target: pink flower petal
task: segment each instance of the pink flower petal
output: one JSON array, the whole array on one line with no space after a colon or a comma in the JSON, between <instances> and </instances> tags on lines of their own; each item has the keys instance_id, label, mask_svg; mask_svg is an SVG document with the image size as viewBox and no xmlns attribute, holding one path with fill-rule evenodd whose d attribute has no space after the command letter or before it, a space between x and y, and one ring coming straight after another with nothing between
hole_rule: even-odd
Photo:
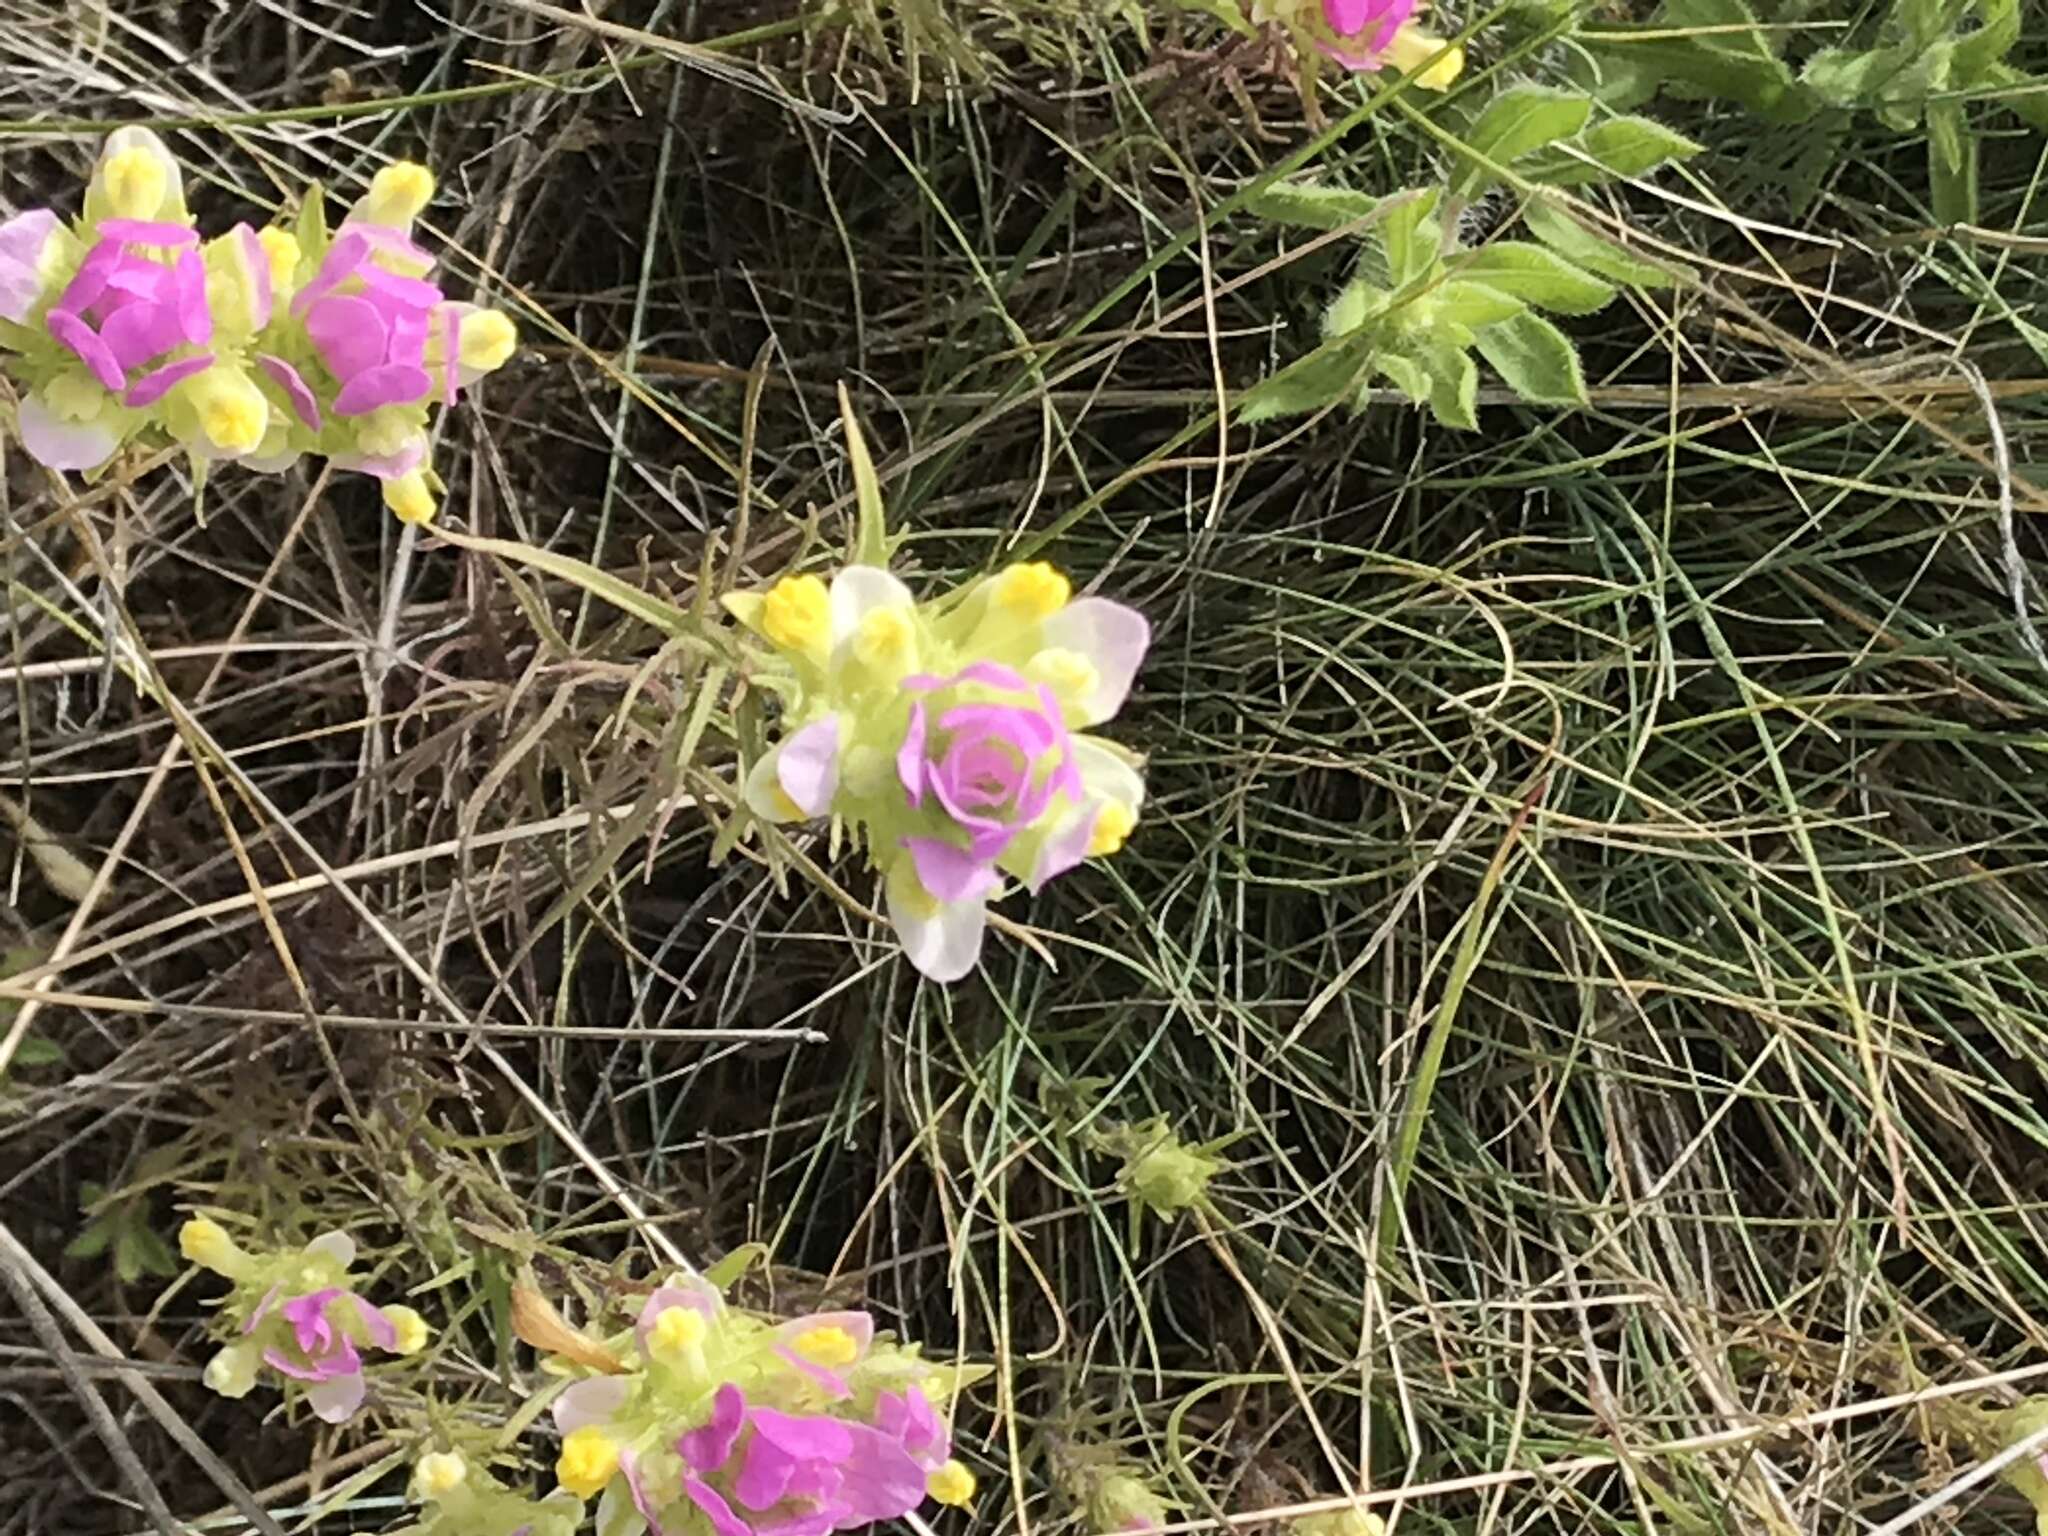
<instances>
[{"instance_id":1,"label":"pink flower petal","mask_svg":"<svg viewBox=\"0 0 2048 1536\"><path fill-rule=\"evenodd\" d=\"M743 1391L730 1381L720 1386L714 1400L711 1418L703 1425L684 1433L677 1442L676 1449L689 1466L700 1472L710 1472L724 1465L729 1457L743 1427L746 1411L746 1399Z\"/></svg>"},{"instance_id":2,"label":"pink flower petal","mask_svg":"<svg viewBox=\"0 0 2048 1536\"><path fill-rule=\"evenodd\" d=\"M241 259L247 270L252 286L250 321L252 330L260 330L267 326L274 308L275 294L270 261L257 233L248 223L242 222L230 232L240 246Z\"/></svg>"},{"instance_id":3,"label":"pink flower petal","mask_svg":"<svg viewBox=\"0 0 2048 1536\"><path fill-rule=\"evenodd\" d=\"M333 404L334 414L344 417L362 415L387 405L412 403L420 400L432 390L432 380L425 370L413 364L389 363L370 368L353 376L343 386Z\"/></svg>"},{"instance_id":4,"label":"pink flower petal","mask_svg":"<svg viewBox=\"0 0 2048 1536\"><path fill-rule=\"evenodd\" d=\"M371 242L359 228L345 227L329 249L315 274L293 299L289 311L296 316L308 314L313 305L357 273L370 254Z\"/></svg>"},{"instance_id":5,"label":"pink flower petal","mask_svg":"<svg viewBox=\"0 0 2048 1536\"><path fill-rule=\"evenodd\" d=\"M125 386L126 378L123 368L109 347L79 316L67 310L51 311L46 322L50 334L84 363L103 387L116 392Z\"/></svg>"},{"instance_id":6,"label":"pink flower petal","mask_svg":"<svg viewBox=\"0 0 2048 1536\"><path fill-rule=\"evenodd\" d=\"M178 314L173 307L147 301L134 301L116 307L100 327L100 338L125 370L152 361L184 343L184 332Z\"/></svg>"},{"instance_id":7,"label":"pink flower petal","mask_svg":"<svg viewBox=\"0 0 2048 1536\"><path fill-rule=\"evenodd\" d=\"M920 701L913 704L905 736L895 757L899 779L905 788L909 804L914 808L921 807L924 788L924 752L928 728L925 705Z\"/></svg>"},{"instance_id":8,"label":"pink flower petal","mask_svg":"<svg viewBox=\"0 0 2048 1536\"><path fill-rule=\"evenodd\" d=\"M708 1518L717 1536L754 1536L752 1528L736 1514L725 1498L700 1479L693 1475L684 1477L683 1485L684 1492Z\"/></svg>"},{"instance_id":9,"label":"pink flower petal","mask_svg":"<svg viewBox=\"0 0 2048 1536\"><path fill-rule=\"evenodd\" d=\"M126 243L171 249L179 249L199 244L198 231L184 225L165 221L108 219L100 222L95 232L101 237Z\"/></svg>"},{"instance_id":10,"label":"pink flower petal","mask_svg":"<svg viewBox=\"0 0 2048 1536\"><path fill-rule=\"evenodd\" d=\"M782 1499L798 1466L797 1459L758 1432L748 1445L738 1474L731 1482L732 1493L739 1503L756 1512L768 1510Z\"/></svg>"},{"instance_id":11,"label":"pink flower petal","mask_svg":"<svg viewBox=\"0 0 2048 1536\"><path fill-rule=\"evenodd\" d=\"M106 287L109 277L126 259L119 243L104 241L94 246L87 255L53 308L81 313L101 296Z\"/></svg>"},{"instance_id":12,"label":"pink flower petal","mask_svg":"<svg viewBox=\"0 0 2048 1536\"><path fill-rule=\"evenodd\" d=\"M188 251L180 256L174 270L177 315L186 343L203 347L212 339L213 327L204 262L197 251Z\"/></svg>"},{"instance_id":13,"label":"pink flower petal","mask_svg":"<svg viewBox=\"0 0 2048 1536\"><path fill-rule=\"evenodd\" d=\"M214 354L208 353L173 362L144 375L129 386L122 398L122 403L131 408L144 408L155 403L174 385L213 366Z\"/></svg>"},{"instance_id":14,"label":"pink flower petal","mask_svg":"<svg viewBox=\"0 0 2048 1536\"><path fill-rule=\"evenodd\" d=\"M260 368L282 389L301 423L310 430L317 432L322 429L322 418L317 399L296 368L284 359L266 354L258 354L255 360Z\"/></svg>"},{"instance_id":15,"label":"pink flower petal","mask_svg":"<svg viewBox=\"0 0 2048 1536\"><path fill-rule=\"evenodd\" d=\"M444 295L436 284L419 278L404 276L372 263L364 265L360 274L367 288L399 304L418 310L430 310L444 301Z\"/></svg>"},{"instance_id":16,"label":"pink flower petal","mask_svg":"<svg viewBox=\"0 0 2048 1536\"><path fill-rule=\"evenodd\" d=\"M974 857L972 853L936 839L924 837L906 837L901 842L911 855L919 882L930 895L947 904L979 900L998 884L998 873L990 864Z\"/></svg>"},{"instance_id":17,"label":"pink flower petal","mask_svg":"<svg viewBox=\"0 0 2048 1536\"><path fill-rule=\"evenodd\" d=\"M377 1347L388 1352L397 1352L397 1333L396 1326L382 1309L355 1296L351 1296L364 1330Z\"/></svg>"},{"instance_id":18,"label":"pink flower petal","mask_svg":"<svg viewBox=\"0 0 2048 1536\"><path fill-rule=\"evenodd\" d=\"M336 378L345 383L360 373L384 363L388 341L388 329L378 309L366 299L354 296L335 296L321 300L305 313L305 328L319 356Z\"/></svg>"},{"instance_id":19,"label":"pink flower petal","mask_svg":"<svg viewBox=\"0 0 2048 1536\"><path fill-rule=\"evenodd\" d=\"M38 396L23 396L18 410L18 425L23 448L39 463L52 470L75 471L95 468L110 458L119 445L119 435L99 421L71 422L56 416Z\"/></svg>"}]
</instances>

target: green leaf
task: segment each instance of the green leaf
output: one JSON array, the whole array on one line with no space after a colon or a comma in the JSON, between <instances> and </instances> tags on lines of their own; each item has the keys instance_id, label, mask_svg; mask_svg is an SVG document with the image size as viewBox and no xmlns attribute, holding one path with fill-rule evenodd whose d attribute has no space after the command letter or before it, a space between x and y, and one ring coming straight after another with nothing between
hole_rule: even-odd
<instances>
[{"instance_id":1,"label":"green leaf","mask_svg":"<svg viewBox=\"0 0 2048 1536\"><path fill-rule=\"evenodd\" d=\"M1504 383L1521 398L1539 404L1584 404L1587 398L1582 370L1572 341L1554 325L1533 312L1480 331L1476 340L1477 349Z\"/></svg>"},{"instance_id":2,"label":"green leaf","mask_svg":"<svg viewBox=\"0 0 2048 1536\"><path fill-rule=\"evenodd\" d=\"M95 1220L67 1245L63 1251L64 1256L72 1258L90 1258L105 1252L116 1233L119 1223L110 1215Z\"/></svg>"},{"instance_id":3,"label":"green leaf","mask_svg":"<svg viewBox=\"0 0 2048 1536\"><path fill-rule=\"evenodd\" d=\"M1530 84L1511 86L1489 102L1462 141L1471 161L1454 177L1453 189L1464 195L1499 179L1499 173L1517 160L1556 141L1576 134L1584 127L1593 103L1583 94Z\"/></svg>"},{"instance_id":4,"label":"green leaf","mask_svg":"<svg viewBox=\"0 0 2048 1536\"><path fill-rule=\"evenodd\" d=\"M1539 241L1577 267L1615 283L1645 288L1669 288L1680 275L1691 279L1696 274L1681 265L1662 266L1635 255L1619 243L1585 227L1561 209L1541 201L1533 201L1524 208L1524 224Z\"/></svg>"},{"instance_id":5,"label":"green leaf","mask_svg":"<svg viewBox=\"0 0 2048 1536\"><path fill-rule=\"evenodd\" d=\"M15 1052L11 1065L18 1067L35 1067L56 1064L65 1061L63 1049L51 1041L37 1035L28 1035L21 1040Z\"/></svg>"},{"instance_id":6,"label":"green leaf","mask_svg":"<svg viewBox=\"0 0 2048 1536\"><path fill-rule=\"evenodd\" d=\"M1527 307L1521 299L1484 283L1454 279L1444 283L1438 291L1439 314L1475 329L1497 323L1523 311Z\"/></svg>"},{"instance_id":7,"label":"green leaf","mask_svg":"<svg viewBox=\"0 0 2048 1536\"><path fill-rule=\"evenodd\" d=\"M1891 49L1880 49L1864 51L1836 48L1823 50L1809 59L1800 76L1801 81L1829 106L1846 109L1863 106L1873 100L1881 84L1899 69L1900 60Z\"/></svg>"},{"instance_id":8,"label":"green leaf","mask_svg":"<svg viewBox=\"0 0 2048 1536\"><path fill-rule=\"evenodd\" d=\"M319 182L309 184L303 196L295 230L295 237L299 245L301 266L317 268L326 254L329 244L329 234L326 218L324 189Z\"/></svg>"},{"instance_id":9,"label":"green leaf","mask_svg":"<svg viewBox=\"0 0 2048 1536\"><path fill-rule=\"evenodd\" d=\"M1381 204L1380 198L1349 189L1304 182L1280 182L1266 187L1251 195L1244 205L1255 215L1273 223L1323 230L1339 229L1370 216Z\"/></svg>"},{"instance_id":10,"label":"green leaf","mask_svg":"<svg viewBox=\"0 0 2048 1536\"><path fill-rule=\"evenodd\" d=\"M1326 338L1339 337L1358 330L1383 308L1387 295L1383 290L1361 278L1347 284L1323 315L1322 330Z\"/></svg>"},{"instance_id":11,"label":"green leaf","mask_svg":"<svg viewBox=\"0 0 2048 1536\"><path fill-rule=\"evenodd\" d=\"M1952 83L1959 88L1972 89L1984 84L2017 42L2021 33L2019 0L1982 0L1983 25L1958 38L1952 70Z\"/></svg>"},{"instance_id":12,"label":"green leaf","mask_svg":"<svg viewBox=\"0 0 2048 1536\"><path fill-rule=\"evenodd\" d=\"M1766 122L1801 122L1812 116L1821 103L1817 95L1795 79L1745 0L1669 0L1646 25L1603 28L1594 43L1602 59L1613 59L1617 67L1652 77L1677 96L1713 96L1739 102Z\"/></svg>"},{"instance_id":13,"label":"green leaf","mask_svg":"<svg viewBox=\"0 0 2048 1536\"><path fill-rule=\"evenodd\" d=\"M1378 371L1386 376L1409 400L1411 404L1422 404L1432 393L1433 380L1424 365L1414 357L1394 352L1383 352L1375 356L1374 365Z\"/></svg>"},{"instance_id":14,"label":"green leaf","mask_svg":"<svg viewBox=\"0 0 2048 1536\"><path fill-rule=\"evenodd\" d=\"M749 1242L731 1250L705 1271L704 1280L721 1292L726 1291L751 1268L766 1263L771 1254L768 1245L760 1242Z\"/></svg>"},{"instance_id":15,"label":"green leaf","mask_svg":"<svg viewBox=\"0 0 2048 1536\"><path fill-rule=\"evenodd\" d=\"M1440 189L1432 188L1413 194L1402 194L1389 200L1377 230L1379 242L1385 252L1391 283L1398 288L1427 272L1436 260L1441 247L1441 229L1433 216L1440 200Z\"/></svg>"},{"instance_id":16,"label":"green leaf","mask_svg":"<svg viewBox=\"0 0 2048 1536\"><path fill-rule=\"evenodd\" d=\"M886 512L876 471L852 407L849 395L842 380L838 388L838 398L856 490L858 517L855 545L851 556L853 564L887 567L889 552Z\"/></svg>"},{"instance_id":17,"label":"green leaf","mask_svg":"<svg viewBox=\"0 0 2048 1536\"><path fill-rule=\"evenodd\" d=\"M1574 186L1643 175L1671 161L1686 159L1703 152L1704 146L1648 117L1620 116L1595 124L1570 144L1551 147L1530 158L1521 171L1531 180L1554 186Z\"/></svg>"},{"instance_id":18,"label":"green leaf","mask_svg":"<svg viewBox=\"0 0 2048 1536\"><path fill-rule=\"evenodd\" d=\"M688 612L580 560L517 541L472 536L437 526L433 534L461 548L489 554L565 579L666 634L685 639L699 638L699 626Z\"/></svg>"},{"instance_id":19,"label":"green leaf","mask_svg":"<svg viewBox=\"0 0 2048 1536\"><path fill-rule=\"evenodd\" d=\"M2048 77L2036 77L2002 62L1987 72L1990 82L2000 87L2000 104L2018 115L2037 130L2048 134Z\"/></svg>"},{"instance_id":20,"label":"green leaf","mask_svg":"<svg viewBox=\"0 0 2048 1536\"><path fill-rule=\"evenodd\" d=\"M1454 265L1455 276L1468 282L1481 284L1549 311L1573 315L1591 314L1608 305L1617 292L1608 282L1583 271L1546 247L1528 242L1501 240L1475 250Z\"/></svg>"},{"instance_id":21,"label":"green leaf","mask_svg":"<svg viewBox=\"0 0 2048 1536\"><path fill-rule=\"evenodd\" d=\"M1476 430L1478 425L1476 417L1477 367L1469 353L1459 349L1443 349L1440 355L1432 361L1432 386L1429 403L1432 414L1443 426L1461 430Z\"/></svg>"},{"instance_id":22,"label":"green leaf","mask_svg":"<svg viewBox=\"0 0 2048 1536\"><path fill-rule=\"evenodd\" d=\"M1928 154L1932 211L1941 224L1975 223L1977 219L1977 142L1967 123L1961 101L1941 100L1927 103Z\"/></svg>"},{"instance_id":23,"label":"green leaf","mask_svg":"<svg viewBox=\"0 0 2048 1536\"><path fill-rule=\"evenodd\" d=\"M1285 416L1307 414L1324 408L1343 398L1353 388L1363 368L1366 354L1357 337L1336 338L1260 382L1238 398L1237 420L1249 423Z\"/></svg>"}]
</instances>

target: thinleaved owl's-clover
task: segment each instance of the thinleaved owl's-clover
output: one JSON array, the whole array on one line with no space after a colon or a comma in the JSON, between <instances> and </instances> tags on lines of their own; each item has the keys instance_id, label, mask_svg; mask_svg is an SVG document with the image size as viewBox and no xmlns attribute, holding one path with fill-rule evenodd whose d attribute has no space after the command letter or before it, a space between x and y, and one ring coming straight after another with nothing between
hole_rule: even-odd
<instances>
[{"instance_id":1,"label":"thinleaved owl's-clover","mask_svg":"<svg viewBox=\"0 0 2048 1536\"><path fill-rule=\"evenodd\" d=\"M974 967L984 933L987 903L1002 893L1006 875L1033 891L1085 859L1115 853L1134 830L1146 791L1132 755L1084 731L1112 719L1122 706L1150 641L1149 624L1135 609L1101 597L1073 597L1067 578L1043 562L1014 565L922 604L895 575L877 565L849 564L827 580L808 574L787 576L766 591L727 597L728 611L772 648L771 679L785 697L784 735L748 772L744 796L754 813L777 824L833 816L858 831L884 880L886 911L914 967L936 981L955 981Z\"/></svg>"}]
</instances>

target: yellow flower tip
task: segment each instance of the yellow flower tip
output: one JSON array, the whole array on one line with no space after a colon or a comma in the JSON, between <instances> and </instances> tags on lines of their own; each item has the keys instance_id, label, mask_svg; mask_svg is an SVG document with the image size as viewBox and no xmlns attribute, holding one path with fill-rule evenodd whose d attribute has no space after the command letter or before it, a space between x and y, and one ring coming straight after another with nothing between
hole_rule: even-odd
<instances>
[{"instance_id":1,"label":"yellow flower tip","mask_svg":"<svg viewBox=\"0 0 2048 1536\"><path fill-rule=\"evenodd\" d=\"M1031 562L1008 567L994 578L993 599L999 606L1020 618L1039 620L1049 617L1065 606L1071 595L1071 586L1066 577L1046 562Z\"/></svg>"},{"instance_id":2,"label":"yellow flower tip","mask_svg":"<svg viewBox=\"0 0 2048 1536\"><path fill-rule=\"evenodd\" d=\"M458 354L462 366L484 372L494 371L510 359L517 346L517 330L510 318L498 311L486 309L470 314L462 321L458 341Z\"/></svg>"},{"instance_id":3,"label":"yellow flower tip","mask_svg":"<svg viewBox=\"0 0 2048 1536\"><path fill-rule=\"evenodd\" d=\"M257 240L267 258L273 287L280 288L289 285L301 258L300 246L294 235L281 228L271 227L258 231Z\"/></svg>"},{"instance_id":4,"label":"yellow flower tip","mask_svg":"<svg viewBox=\"0 0 2048 1536\"><path fill-rule=\"evenodd\" d=\"M1386 50L1385 58L1404 73L1410 75L1418 86L1431 91L1446 91L1462 74L1466 60L1461 46L1453 46L1445 53L1446 40L1420 27L1405 25L1399 29Z\"/></svg>"},{"instance_id":5,"label":"yellow flower tip","mask_svg":"<svg viewBox=\"0 0 2048 1536\"><path fill-rule=\"evenodd\" d=\"M126 219L153 219L160 210L168 187L168 177L158 157L147 149L138 147L122 150L109 157L101 167L101 178L113 216Z\"/></svg>"},{"instance_id":6,"label":"yellow flower tip","mask_svg":"<svg viewBox=\"0 0 2048 1536\"><path fill-rule=\"evenodd\" d=\"M421 524L431 521L437 512L437 503L421 472L416 470L387 480L383 483L383 499L385 504L403 523Z\"/></svg>"},{"instance_id":7,"label":"yellow flower tip","mask_svg":"<svg viewBox=\"0 0 2048 1536\"><path fill-rule=\"evenodd\" d=\"M580 1498L590 1498L600 1492L616 1472L619 1464L619 1446L600 1426L586 1425L565 1436L555 1470L560 1485Z\"/></svg>"},{"instance_id":8,"label":"yellow flower tip","mask_svg":"<svg viewBox=\"0 0 2048 1536\"><path fill-rule=\"evenodd\" d=\"M402 1305L383 1308L396 1333L395 1352L403 1356L411 1356L423 1349L431 1337L431 1329L423 1317L414 1309Z\"/></svg>"},{"instance_id":9,"label":"yellow flower tip","mask_svg":"<svg viewBox=\"0 0 2048 1536\"><path fill-rule=\"evenodd\" d=\"M958 1460L949 1460L929 1475L927 1485L930 1496L941 1504L957 1507L964 1507L971 1503L976 1491L976 1480L972 1472Z\"/></svg>"},{"instance_id":10,"label":"yellow flower tip","mask_svg":"<svg viewBox=\"0 0 2048 1536\"><path fill-rule=\"evenodd\" d=\"M872 610L861 620L854 644L855 656L870 668L880 669L907 664L914 652L915 630L910 615L900 608L886 607Z\"/></svg>"},{"instance_id":11,"label":"yellow flower tip","mask_svg":"<svg viewBox=\"0 0 2048 1536\"><path fill-rule=\"evenodd\" d=\"M363 213L372 222L393 226L409 225L429 203L435 190L435 178L428 168L415 162L401 161L383 168L372 178Z\"/></svg>"},{"instance_id":12,"label":"yellow flower tip","mask_svg":"<svg viewBox=\"0 0 2048 1536\"><path fill-rule=\"evenodd\" d=\"M200 429L211 443L225 454L236 455L252 452L262 444L269 425L269 408L263 395L249 379L238 371L215 367L199 374L190 382L188 398L196 408Z\"/></svg>"},{"instance_id":13,"label":"yellow flower tip","mask_svg":"<svg viewBox=\"0 0 2048 1536\"><path fill-rule=\"evenodd\" d=\"M770 789L770 798L778 816L784 820L797 821L807 819L803 810L780 785L776 784Z\"/></svg>"},{"instance_id":14,"label":"yellow flower tip","mask_svg":"<svg viewBox=\"0 0 2048 1536\"><path fill-rule=\"evenodd\" d=\"M421 1457L416 1466L416 1479L419 1492L424 1498L433 1499L443 1498L464 1482L467 1475L466 1461L458 1454L453 1452L431 1452Z\"/></svg>"},{"instance_id":15,"label":"yellow flower tip","mask_svg":"<svg viewBox=\"0 0 2048 1536\"><path fill-rule=\"evenodd\" d=\"M1118 802L1111 801L1101 806L1092 830L1087 850L1087 857L1102 857L1114 854L1121 849L1136 825L1136 816L1132 809Z\"/></svg>"},{"instance_id":16,"label":"yellow flower tip","mask_svg":"<svg viewBox=\"0 0 2048 1536\"><path fill-rule=\"evenodd\" d=\"M202 1216L187 1220L180 1228L179 1243L181 1253L188 1261L220 1274L230 1275L246 1256L218 1223Z\"/></svg>"},{"instance_id":17,"label":"yellow flower tip","mask_svg":"<svg viewBox=\"0 0 2048 1536\"><path fill-rule=\"evenodd\" d=\"M649 1345L656 1354L676 1354L698 1346L703 1341L706 1331L705 1318L693 1308L672 1305L657 1315L649 1332ZM782 794L781 799L787 801L787 796Z\"/></svg>"},{"instance_id":18,"label":"yellow flower tip","mask_svg":"<svg viewBox=\"0 0 2048 1536\"><path fill-rule=\"evenodd\" d=\"M836 1368L852 1364L860 1355L859 1343L849 1331L835 1325L826 1325L807 1330L793 1338L792 1349L809 1363L827 1368Z\"/></svg>"},{"instance_id":19,"label":"yellow flower tip","mask_svg":"<svg viewBox=\"0 0 2048 1536\"><path fill-rule=\"evenodd\" d=\"M1100 673L1085 656L1073 650L1055 647L1040 651L1026 666L1025 674L1029 680L1049 687L1057 698L1069 704L1088 699L1100 685Z\"/></svg>"},{"instance_id":20,"label":"yellow flower tip","mask_svg":"<svg viewBox=\"0 0 2048 1536\"><path fill-rule=\"evenodd\" d=\"M829 597L825 583L815 575L806 574L782 578L766 595L760 615L762 631L773 644L790 651L811 651L822 644L830 630Z\"/></svg>"}]
</instances>

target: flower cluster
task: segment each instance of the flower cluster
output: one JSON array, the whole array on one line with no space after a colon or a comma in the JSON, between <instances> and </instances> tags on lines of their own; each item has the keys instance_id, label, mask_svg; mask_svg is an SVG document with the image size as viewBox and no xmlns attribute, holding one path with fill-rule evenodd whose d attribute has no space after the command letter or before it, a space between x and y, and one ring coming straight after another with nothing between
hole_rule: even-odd
<instances>
[{"instance_id":1,"label":"flower cluster","mask_svg":"<svg viewBox=\"0 0 2048 1536\"><path fill-rule=\"evenodd\" d=\"M749 808L774 823L834 815L859 829L884 880L887 912L913 965L936 981L958 980L976 963L988 904L1011 875L1032 891L1084 859L1117 852L1136 824L1145 788L1130 756L1080 731L1118 713L1150 641L1149 625L1136 610L1103 598L1073 597L1067 579L1047 564L1018 564L922 605L894 575L874 565L848 565L827 582L812 574L786 577L767 592L729 596L728 611L772 646L773 663L762 676L785 694L785 736L753 766L744 789Z\"/></svg>"},{"instance_id":2,"label":"flower cluster","mask_svg":"<svg viewBox=\"0 0 2048 1536\"><path fill-rule=\"evenodd\" d=\"M233 1282L234 1288L220 1308L236 1335L205 1367L205 1384L224 1397L239 1398L251 1391L265 1365L287 1384L300 1386L313 1413L330 1424L351 1418L365 1398L363 1349L403 1356L419 1352L430 1335L424 1319L408 1306L374 1306L348 1287L356 1245L346 1234L329 1231L301 1247L256 1255L239 1246L218 1223L203 1217L187 1221L180 1230L180 1247L186 1259Z\"/></svg>"},{"instance_id":3,"label":"flower cluster","mask_svg":"<svg viewBox=\"0 0 2048 1536\"><path fill-rule=\"evenodd\" d=\"M616 1373L584 1377L564 1389L551 1408L563 1441L555 1472L563 1489L582 1498L601 1495L596 1528L606 1536L710 1530L717 1536L822 1536L902 1517L927 1499L964 1506L974 1495L973 1475L950 1455L950 1429L939 1411L965 1379L961 1373L923 1361L914 1350L880 1339L865 1311L820 1313L777 1322L728 1306L709 1283L678 1277L648 1298L629 1342L622 1336L610 1349L633 1360Z\"/></svg>"},{"instance_id":4,"label":"flower cluster","mask_svg":"<svg viewBox=\"0 0 2048 1536\"><path fill-rule=\"evenodd\" d=\"M402 162L384 168L330 237L316 188L295 230L239 225L203 241L185 205L181 168L160 139L147 129L128 126L108 136L76 219L67 225L50 209L31 209L0 223L0 360L22 388L17 429L28 453L52 470L96 471L128 443L184 448L198 477L221 459L278 471L310 452L381 479L385 504L408 522L431 518L439 482L426 463L428 407L454 404L458 389L506 362L517 340L503 313L449 300L429 275L436 261L411 239L411 226L434 192L434 179L423 166Z\"/></svg>"},{"instance_id":5,"label":"flower cluster","mask_svg":"<svg viewBox=\"0 0 2048 1536\"><path fill-rule=\"evenodd\" d=\"M1258 23L1276 22L1348 70L1370 73L1390 64L1427 90L1446 91L1464 71L1463 49L1446 46L1446 40L1413 22L1419 0L1251 0L1251 18Z\"/></svg>"}]
</instances>

